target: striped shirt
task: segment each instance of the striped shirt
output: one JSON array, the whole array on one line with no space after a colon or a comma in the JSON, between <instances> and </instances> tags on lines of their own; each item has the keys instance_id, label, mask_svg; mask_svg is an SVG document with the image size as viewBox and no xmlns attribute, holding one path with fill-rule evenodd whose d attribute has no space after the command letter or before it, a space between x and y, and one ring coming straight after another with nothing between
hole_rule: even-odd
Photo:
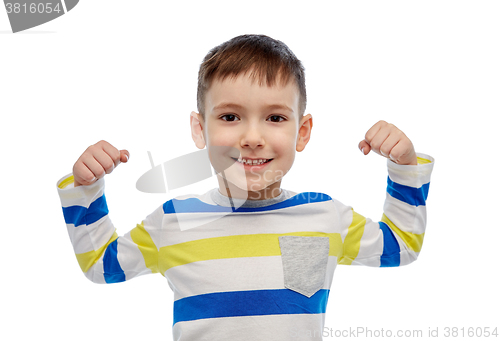
<instances>
[{"instance_id":1,"label":"striped shirt","mask_svg":"<svg viewBox=\"0 0 500 341\"><path fill-rule=\"evenodd\" d=\"M295 339L320 340L328 298L334 272L337 264L391 267L409 264L417 258L422 246L426 223L426 202L434 159L419 153L419 166L404 166L388 161L387 193L381 222L372 222L326 194L313 192L296 193L282 189L280 196L268 200L248 201L233 199L232 204L216 188L202 195L189 195L177 197L166 202L125 235L119 237L109 217L104 192L104 179L91 185L74 188L71 173L57 183L67 229L79 264L88 279L96 283L113 283L122 282L144 274L159 273L166 278L174 293L174 309L173 332L174 340L258 340L281 341Z\"/></svg>"}]
</instances>

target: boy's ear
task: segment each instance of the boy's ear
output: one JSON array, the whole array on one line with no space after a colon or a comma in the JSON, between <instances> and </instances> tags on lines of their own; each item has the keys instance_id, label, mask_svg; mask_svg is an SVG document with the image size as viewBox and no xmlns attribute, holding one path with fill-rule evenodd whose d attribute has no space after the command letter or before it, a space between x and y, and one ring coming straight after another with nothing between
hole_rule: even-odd
<instances>
[{"instance_id":1,"label":"boy's ear","mask_svg":"<svg viewBox=\"0 0 500 341\"><path fill-rule=\"evenodd\" d=\"M192 137L195 144L199 149L203 149L206 145L204 136L203 131L203 123L204 125L203 119L200 114L193 111L190 115L190 122Z\"/></svg>"},{"instance_id":2,"label":"boy's ear","mask_svg":"<svg viewBox=\"0 0 500 341\"><path fill-rule=\"evenodd\" d=\"M299 124L299 129L297 138L296 149L299 152L303 151L310 139L310 136L313 125L312 116L308 114L302 118Z\"/></svg>"}]
</instances>

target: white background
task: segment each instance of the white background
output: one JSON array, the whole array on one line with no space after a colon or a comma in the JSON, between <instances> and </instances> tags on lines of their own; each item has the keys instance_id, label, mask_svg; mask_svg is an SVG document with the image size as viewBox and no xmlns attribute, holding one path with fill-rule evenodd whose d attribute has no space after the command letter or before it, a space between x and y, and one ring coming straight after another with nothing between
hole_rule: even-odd
<instances>
[{"instance_id":1,"label":"white background","mask_svg":"<svg viewBox=\"0 0 500 341\"><path fill-rule=\"evenodd\" d=\"M247 33L265 34L285 42L303 62L306 69L308 96L307 112L313 115L312 139L281 184L292 191L321 191L351 206L360 213L377 221L381 217L386 185L386 160L375 154L363 157L356 146L369 128L381 118L396 125L412 139L417 151L432 155L436 160L428 201L428 227L420 260L406 267L385 269L340 266L336 271L326 316L326 327L341 331L363 327L373 331L422 330L424 336L437 327L442 338L447 327L499 327L499 243L498 118L500 111L500 3L496 1L174 1L82 1L63 17L27 31L12 34L6 12L0 8L0 85L2 205L1 270L1 334L9 335L8 340L33 340L43 336L52 340L171 339L173 294L161 275L145 276L122 284L98 285L89 282L80 271L67 234L55 183L70 171L78 156L90 145L102 139L131 152L131 160L106 178L108 206L119 234L125 234L160 204L178 194L199 193L216 186L215 178L168 194L144 194L135 189L136 180L150 167L147 151L151 151L156 164L197 150L190 136L189 113L196 108L197 71L202 58L211 48L235 36Z\"/></svg>"}]
</instances>

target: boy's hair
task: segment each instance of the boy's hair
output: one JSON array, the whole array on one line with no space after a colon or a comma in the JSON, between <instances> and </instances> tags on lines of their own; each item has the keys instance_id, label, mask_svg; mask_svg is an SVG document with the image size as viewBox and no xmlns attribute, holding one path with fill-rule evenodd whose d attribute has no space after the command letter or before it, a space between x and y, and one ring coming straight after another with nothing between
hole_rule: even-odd
<instances>
[{"instance_id":1,"label":"boy's hair","mask_svg":"<svg viewBox=\"0 0 500 341\"><path fill-rule=\"evenodd\" d=\"M299 119L303 115L306 105L306 95L304 67L291 50L282 42L263 35L241 35L213 48L205 57L200 67L198 79L197 101L198 111L205 120L205 95L214 79L224 80L227 76L236 77L240 74L251 71L250 76L258 81L261 86L265 81L269 87L279 82L283 85L287 84L292 76L295 80L299 91Z\"/></svg>"}]
</instances>

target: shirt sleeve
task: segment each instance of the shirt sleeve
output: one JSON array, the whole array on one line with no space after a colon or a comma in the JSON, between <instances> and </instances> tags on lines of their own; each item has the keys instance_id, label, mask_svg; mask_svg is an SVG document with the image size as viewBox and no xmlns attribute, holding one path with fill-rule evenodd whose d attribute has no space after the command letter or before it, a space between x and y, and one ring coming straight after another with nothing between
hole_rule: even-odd
<instances>
[{"instance_id":1,"label":"shirt sleeve","mask_svg":"<svg viewBox=\"0 0 500 341\"><path fill-rule=\"evenodd\" d=\"M421 250L425 233L426 223L426 203L429 189L431 173L434 165L434 158L424 154L418 154L418 166L400 165L388 160L388 173L386 198L384 206L384 212L380 221L376 222L362 216L349 207L339 204L338 208L345 223L342 253L338 259L338 264L353 265L363 265L379 267L392 267L406 265L416 260Z\"/></svg>"},{"instance_id":2,"label":"shirt sleeve","mask_svg":"<svg viewBox=\"0 0 500 341\"><path fill-rule=\"evenodd\" d=\"M161 226L163 217L163 210L161 206L134 228L123 236L118 236L109 216L104 191L104 179L100 179L90 186L73 186L73 175L69 174L58 181L57 187L68 232L77 260L82 270L88 279L95 283L116 283L131 279L137 276L158 272L158 249L154 240Z\"/></svg>"}]
</instances>

